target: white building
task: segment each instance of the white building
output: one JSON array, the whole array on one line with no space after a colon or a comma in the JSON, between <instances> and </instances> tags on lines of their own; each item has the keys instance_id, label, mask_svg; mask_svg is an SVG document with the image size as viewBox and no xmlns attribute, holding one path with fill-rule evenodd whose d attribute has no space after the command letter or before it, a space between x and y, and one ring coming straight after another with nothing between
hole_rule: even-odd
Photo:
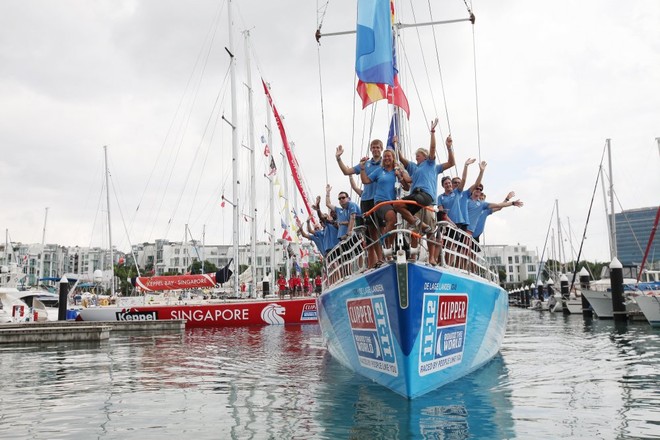
<instances>
[{"instance_id":1,"label":"white building","mask_svg":"<svg viewBox=\"0 0 660 440\"><path fill-rule=\"evenodd\" d=\"M497 272L502 271L506 274L506 279L505 283L517 283L525 281L531 278L535 278L538 267L538 255L533 251L527 250L526 246L518 245L484 245L483 250L486 260L490 267Z\"/></svg>"}]
</instances>

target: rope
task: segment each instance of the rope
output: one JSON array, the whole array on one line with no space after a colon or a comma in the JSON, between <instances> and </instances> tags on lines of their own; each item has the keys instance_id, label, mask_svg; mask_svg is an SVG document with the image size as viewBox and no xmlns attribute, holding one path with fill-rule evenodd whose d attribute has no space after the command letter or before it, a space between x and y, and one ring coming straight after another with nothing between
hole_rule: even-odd
<instances>
[{"instance_id":1,"label":"rope","mask_svg":"<svg viewBox=\"0 0 660 440\"><path fill-rule=\"evenodd\" d=\"M481 162L481 153L480 130L479 107L478 90L477 71L476 48L476 42L474 21L474 15L468 6L470 14L472 25L473 56L474 76L475 100L476 117L477 133L477 142L479 162ZM466 5L467 8L467 2Z\"/></svg>"},{"instance_id":2,"label":"rope","mask_svg":"<svg viewBox=\"0 0 660 440\"><path fill-rule=\"evenodd\" d=\"M441 88L447 123L448 133L451 134L451 128L447 103L442 72L439 55L436 32L435 31L435 26L432 26L432 31L435 51L440 81ZM434 21L431 7L430 0L427 2L430 16L430 21ZM436 112L437 115L437 109ZM443 138L445 137L441 136Z\"/></svg>"},{"instance_id":3,"label":"rope","mask_svg":"<svg viewBox=\"0 0 660 440\"><path fill-rule=\"evenodd\" d=\"M576 265L574 268L572 279L569 289L571 291L574 285L581 254L582 252L584 241L586 237L587 228L591 213L592 209L599 178L601 173L601 169L605 154L607 144L605 144L602 154L598 172L596 178L593 191L589 209L585 223L585 226L580 246L576 260Z\"/></svg>"},{"instance_id":4,"label":"rope","mask_svg":"<svg viewBox=\"0 0 660 440\"><path fill-rule=\"evenodd\" d=\"M324 157L325 179L327 184L329 180L327 153L327 147L325 123L323 89L320 48L320 33L328 6L330 0L327 0L325 4L322 8L322 11L320 17L317 15L317 29L316 33L317 47L317 59L319 80L320 100L321 112L322 132ZM321 10L317 1L317 13Z\"/></svg>"}]
</instances>

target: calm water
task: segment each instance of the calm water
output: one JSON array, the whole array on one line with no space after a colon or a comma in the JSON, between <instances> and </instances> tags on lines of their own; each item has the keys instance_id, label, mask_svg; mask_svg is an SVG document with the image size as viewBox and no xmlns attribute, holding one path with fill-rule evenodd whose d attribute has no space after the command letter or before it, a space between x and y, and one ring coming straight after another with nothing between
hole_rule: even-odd
<instances>
[{"instance_id":1,"label":"calm water","mask_svg":"<svg viewBox=\"0 0 660 440\"><path fill-rule=\"evenodd\" d=\"M25 347L0 347L0 438L13 439L97 438L114 439L184 438L197 440L218 438L257 439L323 438L328 439L395 439L420 438L441 439L568 438L583 439L660 438L660 331L640 322L618 330L611 321L584 322L581 316L566 317L512 309L506 338L500 356L483 369L435 392L410 402L347 371L328 356L323 348L317 325L209 330L189 330L180 335L116 336L101 344L66 344Z\"/></svg>"}]
</instances>

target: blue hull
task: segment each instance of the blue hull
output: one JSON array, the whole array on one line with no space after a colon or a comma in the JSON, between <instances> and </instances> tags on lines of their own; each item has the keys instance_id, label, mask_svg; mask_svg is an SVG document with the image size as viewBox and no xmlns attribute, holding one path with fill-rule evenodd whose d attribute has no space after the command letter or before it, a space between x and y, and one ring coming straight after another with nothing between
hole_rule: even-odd
<instances>
[{"instance_id":1,"label":"blue hull","mask_svg":"<svg viewBox=\"0 0 660 440\"><path fill-rule=\"evenodd\" d=\"M501 287L477 277L456 271L412 263L392 264L370 271L331 287L317 299L319 322L330 352L336 360L352 370L408 398L415 398L463 376L481 367L497 354L504 337L508 312L508 295Z\"/></svg>"}]
</instances>

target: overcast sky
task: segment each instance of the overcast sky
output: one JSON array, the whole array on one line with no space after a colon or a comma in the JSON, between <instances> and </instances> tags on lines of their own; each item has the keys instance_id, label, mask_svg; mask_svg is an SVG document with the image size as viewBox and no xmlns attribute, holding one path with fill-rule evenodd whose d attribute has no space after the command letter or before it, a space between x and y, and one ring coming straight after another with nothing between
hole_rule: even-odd
<instances>
[{"instance_id":1,"label":"overcast sky","mask_svg":"<svg viewBox=\"0 0 660 440\"><path fill-rule=\"evenodd\" d=\"M46 242L72 246L107 245L107 217L103 187L103 146L107 144L111 176L112 243L126 251L129 244L163 238L182 241L186 222L194 238L201 240L204 226L208 245L232 242L231 206L220 207L222 194L232 201L230 128L221 116L232 122L229 82L227 5L225 1L62 1L4 0L0 12L0 178L2 201L0 225L14 242L40 243L47 209ZM459 166L470 156L488 161L484 182L489 201L499 201L512 189L525 203L524 209L509 208L489 218L486 229L487 244L520 244L542 251L556 198L565 234L571 228L573 247L578 249L606 139L611 137L616 210L658 206L660 184L660 30L660 2L653 0L559 0L544 2L507 0L473 2L477 25L466 23L402 30L403 52L399 57L403 86L411 103L410 147L428 146L428 121L438 115L443 137L451 130ZM336 145L345 145L345 162L357 162L371 138L387 138L388 110L385 104L376 105L373 126L369 123L373 108L364 111L354 100L354 36L325 37L318 48L313 36L324 3L295 0L269 1L237 0L233 4L235 22L233 44L237 68L237 97L241 171L240 204L247 198L247 82L243 30L250 30L252 82L254 101L259 238L268 226L268 185L263 173L267 165L260 137L265 134L266 114L259 76L268 80L311 192L323 195L326 178L336 191L349 188L347 180L340 176L333 157ZM582 257L592 260L609 260L603 196L599 185ZM323 18L323 33L355 29L355 1L330 0ZM433 2L433 20L467 17L463 1ZM400 3L402 22L429 22L428 2ZM247 221L241 220L241 242L248 241ZM271 150L278 154L282 147L276 134ZM477 176L475 165L467 181Z\"/></svg>"}]
</instances>

